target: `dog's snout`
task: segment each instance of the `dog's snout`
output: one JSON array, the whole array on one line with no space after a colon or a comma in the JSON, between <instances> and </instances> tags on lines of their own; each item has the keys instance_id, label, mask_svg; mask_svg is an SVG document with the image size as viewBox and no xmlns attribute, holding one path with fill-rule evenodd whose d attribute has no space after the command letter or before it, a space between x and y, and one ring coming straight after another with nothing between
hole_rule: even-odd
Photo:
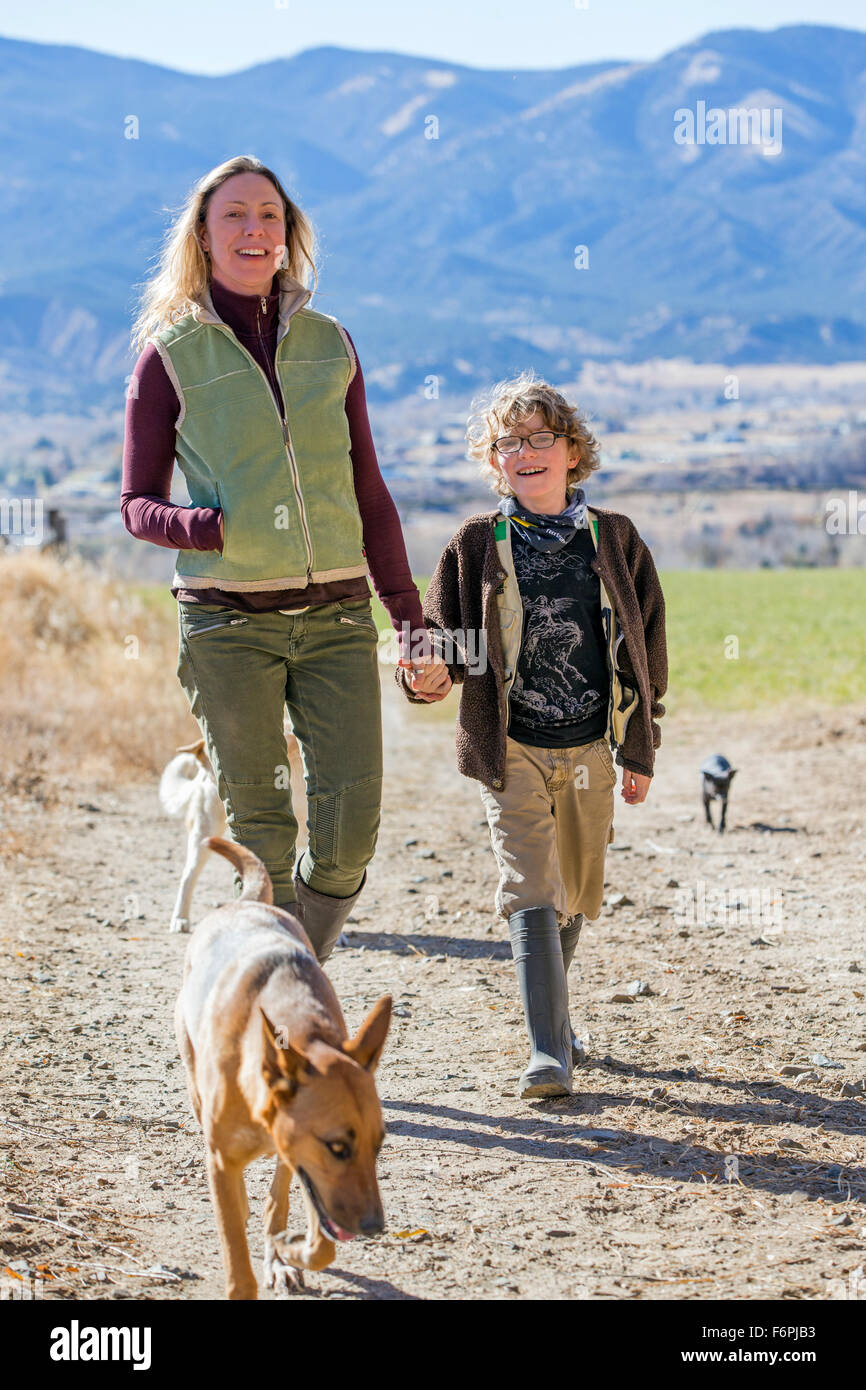
<instances>
[{"instance_id":1,"label":"dog's snout","mask_svg":"<svg viewBox=\"0 0 866 1390\"><path fill-rule=\"evenodd\" d=\"M383 1213L381 1211L366 1215L359 1223L359 1233L366 1236L377 1236L383 1233L385 1226Z\"/></svg>"}]
</instances>

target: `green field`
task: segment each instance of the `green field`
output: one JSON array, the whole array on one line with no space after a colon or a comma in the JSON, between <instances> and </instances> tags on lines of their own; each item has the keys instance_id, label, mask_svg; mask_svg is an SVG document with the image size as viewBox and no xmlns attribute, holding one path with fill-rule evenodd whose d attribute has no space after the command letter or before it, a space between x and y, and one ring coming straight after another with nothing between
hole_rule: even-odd
<instances>
[{"instance_id":1,"label":"green field","mask_svg":"<svg viewBox=\"0 0 866 1390\"><path fill-rule=\"evenodd\" d=\"M746 709L803 699L838 704L866 699L866 572L858 569L796 569L668 571L660 575L666 599L670 672L669 693L664 702L669 713L678 708ZM136 592L149 606L162 607L173 616L175 605L167 589L160 586L137 587ZM387 614L375 597L372 610L380 630L388 628ZM737 640L738 656L726 656L730 638ZM416 577L422 596L430 580Z\"/></svg>"},{"instance_id":2,"label":"green field","mask_svg":"<svg viewBox=\"0 0 866 1390\"><path fill-rule=\"evenodd\" d=\"M671 694L665 702L669 711L682 704L744 709L802 699L839 704L866 698L866 571L855 569L799 569L666 571L661 577L666 600ZM726 658L726 637L738 638L738 657Z\"/></svg>"}]
</instances>

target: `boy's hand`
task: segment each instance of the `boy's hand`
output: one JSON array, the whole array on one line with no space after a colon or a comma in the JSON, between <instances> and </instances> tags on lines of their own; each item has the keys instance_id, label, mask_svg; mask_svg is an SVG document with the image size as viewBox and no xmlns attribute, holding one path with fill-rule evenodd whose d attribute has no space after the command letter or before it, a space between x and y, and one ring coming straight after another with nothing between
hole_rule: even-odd
<instances>
[{"instance_id":1,"label":"boy's hand","mask_svg":"<svg viewBox=\"0 0 866 1390\"><path fill-rule=\"evenodd\" d=\"M623 796L627 804L639 804L646 799L652 779L624 767L623 772L622 790Z\"/></svg>"},{"instance_id":2,"label":"boy's hand","mask_svg":"<svg viewBox=\"0 0 866 1390\"><path fill-rule=\"evenodd\" d=\"M407 663L407 681L412 692L425 702L434 702L444 699L451 689L452 681L445 662L440 658L431 657L427 659L415 660L412 664Z\"/></svg>"}]
</instances>

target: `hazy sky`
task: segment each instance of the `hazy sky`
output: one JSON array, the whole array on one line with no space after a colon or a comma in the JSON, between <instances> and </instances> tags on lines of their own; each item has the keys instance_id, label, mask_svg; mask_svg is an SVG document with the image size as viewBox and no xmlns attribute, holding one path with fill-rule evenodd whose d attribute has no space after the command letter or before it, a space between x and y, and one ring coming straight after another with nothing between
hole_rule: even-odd
<instances>
[{"instance_id":1,"label":"hazy sky","mask_svg":"<svg viewBox=\"0 0 866 1390\"><path fill-rule=\"evenodd\" d=\"M322 45L411 53L481 67L556 67L609 58L651 59L710 30L741 27L769 29L785 24L810 23L866 29L865 0L759 0L636 0L441 0L139 0L139 4L120 0L41 0L29 6L0 0L0 33L5 37L81 46L198 73L222 74Z\"/></svg>"}]
</instances>

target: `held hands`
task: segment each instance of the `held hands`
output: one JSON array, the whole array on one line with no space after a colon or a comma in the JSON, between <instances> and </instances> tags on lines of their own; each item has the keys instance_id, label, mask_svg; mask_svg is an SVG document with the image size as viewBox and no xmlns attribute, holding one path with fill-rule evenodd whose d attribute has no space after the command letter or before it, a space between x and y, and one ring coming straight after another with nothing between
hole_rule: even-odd
<instances>
[{"instance_id":1,"label":"held hands","mask_svg":"<svg viewBox=\"0 0 866 1390\"><path fill-rule=\"evenodd\" d=\"M408 639L401 640L401 657L398 664L406 670L406 682L410 690L422 701L430 703L443 700L451 688L452 681L445 662L435 654L427 630L417 629L411 633L411 656L407 649Z\"/></svg>"},{"instance_id":2,"label":"held hands","mask_svg":"<svg viewBox=\"0 0 866 1390\"><path fill-rule=\"evenodd\" d=\"M417 658L412 662L401 662L407 669L407 681L412 692L425 702L436 702L444 699L451 689L452 681L445 663L442 659L432 656Z\"/></svg>"},{"instance_id":3,"label":"held hands","mask_svg":"<svg viewBox=\"0 0 866 1390\"><path fill-rule=\"evenodd\" d=\"M641 803L646 799L652 779L642 774L623 768L622 795L627 804L635 805Z\"/></svg>"}]
</instances>

